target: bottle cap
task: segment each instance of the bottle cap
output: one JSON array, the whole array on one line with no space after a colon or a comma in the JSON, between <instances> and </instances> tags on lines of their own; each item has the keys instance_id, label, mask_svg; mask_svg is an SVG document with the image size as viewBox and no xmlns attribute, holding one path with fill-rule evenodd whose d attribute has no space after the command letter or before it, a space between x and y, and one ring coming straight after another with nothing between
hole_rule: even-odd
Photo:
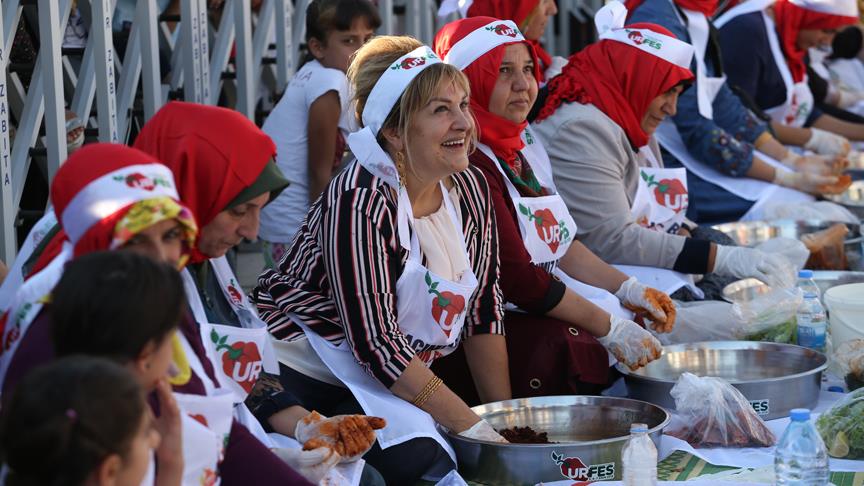
<instances>
[{"instance_id":1,"label":"bottle cap","mask_svg":"<svg viewBox=\"0 0 864 486\"><path fill-rule=\"evenodd\" d=\"M803 269L798 272L798 278L806 278L808 279L813 278L813 270Z\"/></svg>"},{"instance_id":2,"label":"bottle cap","mask_svg":"<svg viewBox=\"0 0 864 486\"><path fill-rule=\"evenodd\" d=\"M630 431L631 433L648 432L648 428L647 424L641 423L632 423L631 426Z\"/></svg>"},{"instance_id":3,"label":"bottle cap","mask_svg":"<svg viewBox=\"0 0 864 486\"><path fill-rule=\"evenodd\" d=\"M810 410L805 408L798 408L790 410L790 417L792 421L809 421L810 417Z\"/></svg>"}]
</instances>

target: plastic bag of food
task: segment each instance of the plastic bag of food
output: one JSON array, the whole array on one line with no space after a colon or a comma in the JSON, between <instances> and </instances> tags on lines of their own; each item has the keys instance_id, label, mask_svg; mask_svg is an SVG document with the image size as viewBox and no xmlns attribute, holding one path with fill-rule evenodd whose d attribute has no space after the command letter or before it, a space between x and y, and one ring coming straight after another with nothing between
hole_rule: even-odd
<instances>
[{"instance_id":1,"label":"plastic bag of food","mask_svg":"<svg viewBox=\"0 0 864 486\"><path fill-rule=\"evenodd\" d=\"M667 429L666 433L687 442L694 447L768 447L774 445L776 440L773 434L754 410L748 400L735 388L725 380L714 377L699 377L690 373L683 373L669 394L675 399L676 411L676 421Z\"/></svg>"},{"instance_id":2,"label":"plastic bag of food","mask_svg":"<svg viewBox=\"0 0 864 486\"><path fill-rule=\"evenodd\" d=\"M740 340L770 342L792 344L797 344L797 325L796 312L803 299L801 291L795 287L790 289L775 289L765 294L760 295L747 302L736 302L732 308L732 314L737 327L734 332L735 338Z\"/></svg>"},{"instance_id":3,"label":"plastic bag of food","mask_svg":"<svg viewBox=\"0 0 864 486\"><path fill-rule=\"evenodd\" d=\"M782 282L784 287L794 287L797 282L797 277L798 271L802 269L810 256L810 252L804 243L796 239L783 237L777 237L765 241L757 245L755 248L766 253L783 255L792 264L784 270L786 270L785 274L777 279Z\"/></svg>"},{"instance_id":4,"label":"plastic bag of food","mask_svg":"<svg viewBox=\"0 0 864 486\"><path fill-rule=\"evenodd\" d=\"M835 375L844 377L846 384L850 391L864 387L864 339L853 339L843 343L835 350L831 356L831 370Z\"/></svg>"},{"instance_id":5,"label":"plastic bag of food","mask_svg":"<svg viewBox=\"0 0 864 486\"><path fill-rule=\"evenodd\" d=\"M806 234L801 236L801 240L806 246L810 252L810 257L807 262L807 268L818 270L848 270L848 263L845 252L844 242L849 230L845 224L837 223L826 229L817 232Z\"/></svg>"},{"instance_id":6,"label":"plastic bag of food","mask_svg":"<svg viewBox=\"0 0 864 486\"><path fill-rule=\"evenodd\" d=\"M860 388L839 401L828 411L819 416L816 422L816 427L826 445L830 456L845 459L864 459L864 388Z\"/></svg>"},{"instance_id":7,"label":"plastic bag of food","mask_svg":"<svg viewBox=\"0 0 864 486\"><path fill-rule=\"evenodd\" d=\"M652 333L664 345L705 341L732 340L736 339L734 331L741 326L736 324L735 319L732 313L732 304L719 301L705 301L683 302L675 301L677 312L675 327L668 333Z\"/></svg>"}]
</instances>

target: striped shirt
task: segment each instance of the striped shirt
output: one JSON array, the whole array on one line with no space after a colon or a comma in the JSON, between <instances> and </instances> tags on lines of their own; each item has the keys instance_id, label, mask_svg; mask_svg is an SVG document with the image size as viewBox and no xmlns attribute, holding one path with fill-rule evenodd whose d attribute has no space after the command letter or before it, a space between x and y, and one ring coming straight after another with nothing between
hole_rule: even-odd
<instances>
[{"instance_id":1,"label":"striped shirt","mask_svg":"<svg viewBox=\"0 0 864 486\"><path fill-rule=\"evenodd\" d=\"M415 348L397 326L397 305L396 284L404 268L408 254L399 243L396 220L397 200L395 192L382 180L374 176L355 161L332 180L323 195L312 205L306 219L281 262L278 271L267 270L260 277L252 298L275 339L290 341L302 338L304 331L286 315L293 312L308 326L327 340L337 345L347 339L356 361L369 373L389 388L399 377L416 353L428 356L440 346L415 344ZM468 303L463 337L475 334L503 334L503 297L499 286L498 237L487 183L481 172L472 167L451 177L459 199L463 233L471 265L479 284Z\"/></svg>"}]
</instances>

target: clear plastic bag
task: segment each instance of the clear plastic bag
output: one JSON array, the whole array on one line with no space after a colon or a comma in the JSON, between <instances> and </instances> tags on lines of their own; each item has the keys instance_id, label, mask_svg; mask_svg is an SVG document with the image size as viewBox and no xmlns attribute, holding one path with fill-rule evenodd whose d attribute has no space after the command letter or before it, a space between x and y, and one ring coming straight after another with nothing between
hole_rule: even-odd
<instances>
[{"instance_id":1,"label":"clear plastic bag","mask_svg":"<svg viewBox=\"0 0 864 486\"><path fill-rule=\"evenodd\" d=\"M780 237L776 237L765 241L757 245L755 248L766 253L773 254L779 254L785 257L789 261L791 265L785 268L784 274L776 276L781 283L780 287L794 287L797 282L797 277L798 271L802 269L810 256L810 252L805 244L798 240L792 238Z\"/></svg>"},{"instance_id":2,"label":"clear plastic bag","mask_svg":"<svg viewBox=\"0 0 864 486\"><path fill-rule=\"evenodd\" d=\"M708 341L731 340L736 339L734 330L742 326L736 325L732 312L732 304L719 301L705 301L683 302L675 301L677 311L675 327L668 333L653 333L663 345Z\"/></svg>"},{"instance_id":3,"label":"clear plastic bag","mask_svg":"<svg viewBox=\"0 0 864 486\"><path fill-rule=\"evenodd\" d=\"M816 427L826 445L830 456L845 459L864 459L864 388L860 388L837 402L829 411L821 415L816 421Z\"/></svg>"},{"instance_id":4,"label":"clear plastic bag","mask_svg":"<svg viewBox=\"0 0 864 486\"><path fill-rule=\"evenodd\" d=\"M861 222L849 210L835 203L827 201L816 201L818 202L783 203L770 203L765 206L763 219L767 221L782 219L830 221L835 222L841 222L853 224L858 224Z\"/></svg>"},{"instance_id":5,"label":"clear plastic bag","mask_svg":"<svg viewBox=\"0 0 864 486\"><path fill-rule=\"evenodd\" d=\"M732 305L732 314L736 327L734 331L734 337L740 340L770 342L793 344L797 344L797 325L796 312L803 299L801 291L795 287L790 289L775 289L746 302L737 302Z\"/></svg>"},{"instance_id":6,"label":"clear plastic bag","mask_svg":"<svg viewBox=\"0 0 864 486\"><path fill-rule=\"evenodd\" d=\"M676 408L675 421L667 428L666 433L685 441L694 447L768 447L774 445L777 440L742 394L725 380L714 377L699 377L690 373L683 373L670 393L675 400Z\"/></svg>"}]
</instances>

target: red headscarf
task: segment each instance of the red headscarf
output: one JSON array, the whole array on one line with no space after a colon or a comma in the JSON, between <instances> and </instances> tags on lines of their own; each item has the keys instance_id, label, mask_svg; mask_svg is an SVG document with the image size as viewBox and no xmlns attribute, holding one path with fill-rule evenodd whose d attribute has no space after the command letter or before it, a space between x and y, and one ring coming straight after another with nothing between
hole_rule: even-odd
<instances>
[{"instance_id":1,"label":"red headscarf","mask_svg":"<svg viewBox=\"0 0 864 486\"><path fill-rule=\"evenodd\" d=\"M471 87L470 105L478 126L479 140L490 147L494 153L513 168L517 165L517 151L525 147L520 136L528 122L515 123L488 111L491 95L499 75L499 70L507 45L524 42L534 60L535 76L539 83L540 73L537 57L530 43L526 41L518 41L497 46L479 57L463 70L469 80ZM445 58L450 50L456 43L476 30L498 20L490 17L473 17L454 21L444 26L435 37L434 50L441 59Z\"/></svg>"},{"instance_id":2,"label":"red headscarf","mask_svg":"<svg viewBox=\"0 0 864 486\"><path fill-rule=\"evenodd\" d=\"M712 17L715 13L719 5L719 0L674 0L675 4L682 8L702 13L707 17ZM627 9L631 13L642 4L646 0L626 0L625 5Z\"/></svg>"},{"instance_id":3,"label":"red headscarf","mask_svg":"<svg viewBox=\"0 0 864 486\"><path fill-rule=\"evenodd\" d=\"M210 223L240 192L254 183L261 174L268 162L275 157L275 146L269 137L240 113L230 109L177 101L167 104L145 125L135 141L134 147L155 156L171 169L177 182L181 199L191 208L200 229ZM209 258L195 248L190 262L197 263Z\"/></svg>"},{"instance_id":4,"label":"red headscarf","mask_svg":"<svg viewBox=\"0 0 864 486\"><path fill-rule=\"evenodd\" d=\"M806 67L805 60L806 50L799 49L797 45L797 36L802 29L835 29L840 27L857 23L859 18L821 12L796 5L787 0L777 0L773 7L774 9L776 27L788 66L795 82L803 81L806 74Z\"/></svg>"},{"instance_id":5,"label":"red headscarf","mask_svg":"<svg viewBox=\"0 0 864 486\"><path fill-rule=\"evenodd\" d=\"M490 17L496 19L512 20L518 26L522 28L525 21L531 13L539 4L541 0L474 0L467 12L467 17ZM526 39L533 47L536 55L542 64L540 71L541 75L547 66L551 65L552 59L551 55L545 50L537 39Z\"/></svg>"},{"instance_id":6,"label":"red headscarf","mask_svg":"<svg viewBox=\"0 0 864 486\"><path fill-rule=\"evenodd\" d=\"M538 116L537 122L551 116L562 103L574 101L583 104L592 104L602 111L624 130L632 146L638 148L647 144L650 137L641 129L641 121L653 99L682 82L695 79L691 71L631 46L612 40L600 40L571 56L561 75L557 76L548 84L549 94ZM646 29L675 38L673 34L659 25L647 23L638 23L626 26L633 29Z\"/></svg>"},{"instance_id":7,"label":"red headscarf","mask_svg":"<svg viewBox=\"0 0 864 486\"><path fill-rule=\"evenodd\" d=\"M177 219L183 226L187 243L192 246L197 231L191 212L178 201L176 186L169 170L152 156L120 144L91 144L77 151L60 167L51 185L50 198L61 228L39 256L30 275L37 273L61 253L64 243L69 242L73 247L71 258L97 251L113 249L133 235L136 231L165 219ZM136 166L136 170L123 174L121 169ZM90 201L82 206L82 198L86 197ZM117 226L124 220L128 225ZM129 212L137 207L138 213ZM166 196L167 191L174 195Z\"/></svg>"}]
</instances>

